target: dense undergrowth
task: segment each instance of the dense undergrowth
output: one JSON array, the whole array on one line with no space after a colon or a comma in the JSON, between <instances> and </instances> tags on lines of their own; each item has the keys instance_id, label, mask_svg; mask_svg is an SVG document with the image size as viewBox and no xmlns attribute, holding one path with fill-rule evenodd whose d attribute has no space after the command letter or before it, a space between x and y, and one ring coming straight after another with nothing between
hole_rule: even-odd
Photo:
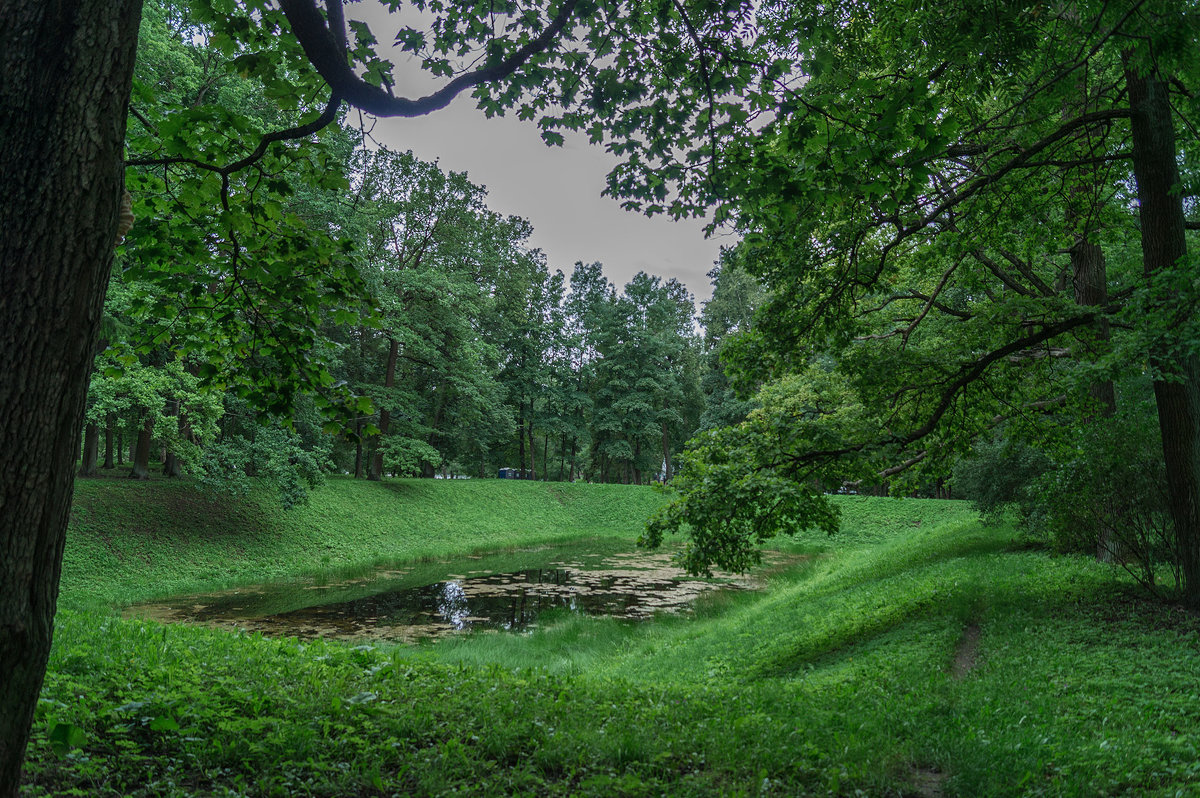
<instances>
[{"instance_id":1,"label":"dense undergrowth","mask_svg":"<svg viewBox=\"0 0 1200 798\"><path fill-rule=\"evenodd\" d=\"M1200 624L1195 617L1139 598L1106 566L1021 547L1007 528L982 528L961 503L845 497L845 531L834 539L804 538L780 546L796 556L772 569L766 591L712 596L692 616L640 624L567 616L528 635L482 634L436 645L395 647L281 640L119 618L103 606L197 586L382 558L420 558L586 537L631 543L644 516L662 497L641 489L497 482L368 484L336 481L291 516L258 504L212 505L178 485L136 486L83 483L69 542L63 604L23 791L30 795L390 795L414 794L729 795L1189 795L1200 791Z\"/></svg>"}]
</instances>

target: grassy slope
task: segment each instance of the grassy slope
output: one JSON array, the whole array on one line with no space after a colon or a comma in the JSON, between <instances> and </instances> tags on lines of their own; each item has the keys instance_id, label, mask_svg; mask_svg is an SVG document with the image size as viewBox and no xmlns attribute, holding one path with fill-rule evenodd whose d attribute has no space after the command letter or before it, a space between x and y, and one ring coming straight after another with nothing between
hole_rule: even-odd
<instances>
[{"instance_id":1,"label":"grassy slope","mask_svg":"<svg viewBox=\"0 0 1200 798\"><path fill-rule=\"evenodd\" d=\"M257 522L252 535L236 534L210 509L183 517L177 507L162 518L213 518L211 533L189 520L176 535L155 531L154 507L143 507L141 531L125 537L117 576L109 584L93 547L103 512L134 501L123 486L114 501L98 485L73 528L66 594L71 609L62 614L30 762L30 793L133 794L394 794L417 793L723 794L1172 795L1200 791L1200 623L1188 616L1131 598L1096 563L1020 549L1007 529L981 529L959 503L842 499L848 529L834 542L806 538L787 548L826 553L775 575L767 592L714 599L695 620L631 626L603 620L571 618L524 638L485 634L455 644L393 650L280 641L115 619L87 608L97 598L162 591L138 582L239 578L261 567L280 570L380 556L446 553L580 535L635 536L637 518L660 499L649 491L594 486L558 487L498 482L365 485L336 482L313 498L313 521L248 506L236 511ZM82 727L86 745L62 761L51 755L46 731L61 723ZM980 630L973 670L958 677L951 666L968 627ZM181 502L179 487L154 488ZM223 553L239 545L241 564Z\"/></svg>"},{"instance_id":2,"label":"grassy slope","mask_svg":"<svg viewBox=\"0 0 1200 798\"><path fill-rule=\"evenodd\" d=\"M642 520L664 501L660 493L616 484L598 486L495 480L392 480L376 483L335 478L311 494L310 505L283 511L268 492L241 500L211 499L187 484L171 481L136 483L113 479L77 481L62 581L64 602L127 602L236 582L257 581L323 569L398 558L416 560L588 537L635 538Z\"/></svg>"}]
</instances>

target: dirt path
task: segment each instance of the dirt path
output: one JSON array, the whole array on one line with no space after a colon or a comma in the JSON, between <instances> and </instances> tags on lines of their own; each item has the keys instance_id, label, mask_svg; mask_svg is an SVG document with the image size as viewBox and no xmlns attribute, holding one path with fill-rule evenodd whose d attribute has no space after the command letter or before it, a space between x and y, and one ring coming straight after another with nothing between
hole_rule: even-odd
<instances>
[{"instance_id":1,"label":"dirt path","mask_svg":"<svg viewBox=\"0 0 1200 798\"><path fill-rule=\"evenodd\" d=\"M961 679L968 675L976 666L980 639L980 626L976 623L971 621L964 629L961 637L956 646L954 659L951 669L951 676L956 679Z\"/></svg>"},{"instance_id":2,"label":"dirt path","mask_svg":"<svg viewBox=\"0 0 1200 798\"><path fill-rule=\"evenodd\" d=\"M955 646L954 656L950 669L950 676L957 681L967 677L977 664L981 633L980 625L973 621L965 626L959 639ZM914 767L908 776L907 783L912 795L922 798L942 798L948 776L936 768L926 767Z\"/></svg>"}]
</instances>

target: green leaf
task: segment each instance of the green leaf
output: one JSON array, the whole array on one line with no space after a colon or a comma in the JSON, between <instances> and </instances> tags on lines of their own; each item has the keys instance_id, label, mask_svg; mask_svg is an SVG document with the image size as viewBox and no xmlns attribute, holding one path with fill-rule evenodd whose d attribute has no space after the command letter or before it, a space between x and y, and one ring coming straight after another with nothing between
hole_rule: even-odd
<instances>
[{"instance_id":1,"label":"green leaf","mask_svg":"<svg viewBox=\"0 0 1200 798\"><path fill-rule=\"evenodd\" d=\"M148 727L153 731L161 732L164 731L178 731L180 727L178 723L170 714L166 715L161 715L152 720Z\"/></svg>"},{"instance_id":2,"label":"green leaf","mask_svg":"<svg viewBox=\"0 0 1200 798\"><path fill-rule=\"evenodd\" d=\"M52 749L57 756L64 757L69 750L82 747L86 740L86 735L82 729L70 723L56 723L52 728L48 736Z\"/></svg>"}]
</instances>

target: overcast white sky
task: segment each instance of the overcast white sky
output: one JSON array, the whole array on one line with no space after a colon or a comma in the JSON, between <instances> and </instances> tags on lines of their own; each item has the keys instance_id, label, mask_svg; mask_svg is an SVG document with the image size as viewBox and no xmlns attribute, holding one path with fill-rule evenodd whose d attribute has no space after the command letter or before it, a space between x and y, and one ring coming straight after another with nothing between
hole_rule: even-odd
<instances>
[{"instance_id":1,"label":"overcast white sky","mask_svg":"<svg viewBox=\"0 0 1200 798\"><path fill-rule=\"evenodd\" d=\"M590 146L584 136L568 137L564 147L546 147L535 124L509 117L486 119L469 96L460 96L446 109L418 119L378 119L372 136L393 150L411 150L421 159L438 161L444 170L466 171L473 182L488 187L488 205L498 212L526 217L535 228L531 243L546 253L551 270L560 270L569 276L575 261L601 261L607 278L621 288L638 271L679 279L696 296L697 308L712 295L707 274L718 257L721 244L732 245L731 236L704 239L702 219L676 222L660 215L653 218L622 210L616 201L601 196L606 177L616 160L601 148ZM347 6L348 16L366 20L381 43L390 43L401 24L374 2ZM405 56L394 54L398 78L408 77L416 68L406 69ZM426 94L435 84L409 88L404 94Z\"/></svg>"}]
</instances>

